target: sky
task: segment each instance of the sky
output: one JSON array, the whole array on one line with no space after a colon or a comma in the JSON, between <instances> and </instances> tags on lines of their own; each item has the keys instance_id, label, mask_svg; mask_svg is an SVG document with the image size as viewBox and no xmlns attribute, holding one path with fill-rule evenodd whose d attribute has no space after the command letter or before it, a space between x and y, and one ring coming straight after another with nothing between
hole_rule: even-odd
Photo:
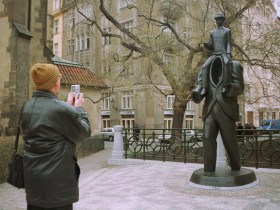
<instances>
[{"instance_id":1,"label":"sky","mask_svg":"<svg viewBox=\"0 0 280 210\"><path fill-rule=\"evenodd\" d=\"M280 17L280 0L274 0L274 5L277 11L277 16Z\"/></svg>"}]
</instances>

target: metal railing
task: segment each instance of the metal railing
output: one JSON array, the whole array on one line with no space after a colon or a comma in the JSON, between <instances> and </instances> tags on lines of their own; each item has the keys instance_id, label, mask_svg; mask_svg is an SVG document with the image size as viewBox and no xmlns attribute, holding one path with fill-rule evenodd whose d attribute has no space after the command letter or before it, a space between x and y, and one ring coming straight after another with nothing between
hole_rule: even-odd
<instances>
[{"instance_id":1,"label":"metal railing","mask_svg":"<svg viewBox=\"0 0 280 210\"><path fill-rule=\"evenodd\" d=\"M124 151L125 158L130 158L148 160L172 161L188 163L203 163L203 134L202 130L171 129L167 130L163 129L141 129L139 134L132 129L123 129ZM240 130L237 130L238 135L237 136L242 166L253 167L257 168L261 167L266 168L280 168L280 137L279 130L272 130L268 131L264 130L253 130L244 129Z\"/></svg>"}]
</instances>

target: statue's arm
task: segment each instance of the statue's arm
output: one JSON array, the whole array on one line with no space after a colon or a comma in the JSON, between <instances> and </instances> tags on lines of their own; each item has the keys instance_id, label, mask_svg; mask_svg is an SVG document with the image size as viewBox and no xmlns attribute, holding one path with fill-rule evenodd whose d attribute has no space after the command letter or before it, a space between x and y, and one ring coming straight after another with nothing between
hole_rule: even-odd
<instances>
[{"instance_id":1,"label":"statue's arm","mask_svg":"<svg viewBox=\"0 0 280 210\"><path fill-rule=\"evenodd\" d=\"M210 35L208 43L204 43L204 47L209 50L213 50L213 32L211 32Z\"/></svg>"},{"instance_id":2,"label":"statue's arm","mask_svg":"<svg viewBox=\"0 0 280 210\"><path fill-rule=\"evenodd\" d=\"M226 95L229 97L235 97L242 94L242 93L244 89L243 69L243 68L239 62L235 61L233 61L232 64L232 82L229 86L227 90Z\"/></svg>"},{"instance_id":3,"label":"statue's arm","mask_svg":"<svg viewBox=\"0 0 280 210\"><path fill-rule=\"evenodd\" d=\"M202 69L201 67L198 73L196 84L197 85L202 85L202 77L203 77L202 73Z\"/></svg>"},{"instance_id":4,"label":"statue's arm","mask_svg":"<svg viewBox=\"0 0 280 210\"><path fill-rule=\"evenodd\" d=\"M202 87L202 69L200 69L200 70L197 77L196 85L193 91L192 92L192 99L195 103L199 104L203 99L205 96L206 95L201 95Z\"/></svg>"},{"instance_id":5,"label":"statue's arm","mask_svg":"<svg viewBox=\"0 0 280 210\"><path fill-rule=\"evenodd\" d=\"M232 40L231 35L231 31L230 28L227 32L227 55L228 53L231 57L232 51Z\"/></svg>"}]
</instances>

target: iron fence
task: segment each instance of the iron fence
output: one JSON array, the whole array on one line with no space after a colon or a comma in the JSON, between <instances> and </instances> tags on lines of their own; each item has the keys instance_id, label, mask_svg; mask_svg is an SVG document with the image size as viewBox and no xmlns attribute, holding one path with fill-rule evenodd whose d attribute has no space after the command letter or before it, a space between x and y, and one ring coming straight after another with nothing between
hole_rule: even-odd
<instances>
[{"instance_id":1,"label":"iron fence","mask_svg":"<svg viewBox=\"0 0 280 210\"><path fill-rule=\"evenodd\" d=\"M188 163L203 163L203 134L202 130L172 129L167 130L163 129L141 129L139 134L132 129L123 129L122 134L123 134L125 158L131 158L147 160L151 160L172 161ZM264 130L253 130L243 129L241 130L237 130L238 135L237 136L242 166L260 168L258 167L267 168L280 168L280 137L279 130L272 130L268 131Z\"/></svg>"}]
</instances>

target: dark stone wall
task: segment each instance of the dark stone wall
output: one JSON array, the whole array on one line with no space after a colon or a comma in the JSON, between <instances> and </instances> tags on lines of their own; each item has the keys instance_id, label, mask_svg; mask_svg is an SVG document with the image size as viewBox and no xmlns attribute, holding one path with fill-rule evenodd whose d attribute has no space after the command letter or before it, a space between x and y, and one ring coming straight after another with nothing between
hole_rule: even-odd
<instances>
[{"instance_id":1,"label":"dark stone wall","mask_svg":"<svg viewBox=\"0 0 280 210\"><path fill-rule=\"evenodd\" d=\"M104 138L103 140L102 136L91 136L86 140L81 143L77 148L77 154L79 158L81 158L91 154L96 153L99 151L104 150Z\"/></svg>"},{"instance_id":2,"label":"dark stone wall","mask_svg":"<svg viewBox=\"0 0 280 210\"><path fill-rule=\"evenodd\" d=\"M14 135L16 130L20 110L25 101L29 99L30 95L30 77L29 70L32 65L37 62L47 62L49 54L45 53L48 44L47 35L50 21L50 17L47 15L48 11L48 0L3 0L1 4L4 4L4 11L1 11L1 16L6 16L10 25L11 35L7 40L9 40L9 46L6 51L12 56L9 57L10 69L5 69L5 74L9 74L9 81L5 81L4 89L7 94L2 97L1 110L1 118L6 120L9 123L3 124L3 119L0 126L1 130L0 135ZM5 63L5 58L2 59Z\"/></svg>"}]
</instances>

